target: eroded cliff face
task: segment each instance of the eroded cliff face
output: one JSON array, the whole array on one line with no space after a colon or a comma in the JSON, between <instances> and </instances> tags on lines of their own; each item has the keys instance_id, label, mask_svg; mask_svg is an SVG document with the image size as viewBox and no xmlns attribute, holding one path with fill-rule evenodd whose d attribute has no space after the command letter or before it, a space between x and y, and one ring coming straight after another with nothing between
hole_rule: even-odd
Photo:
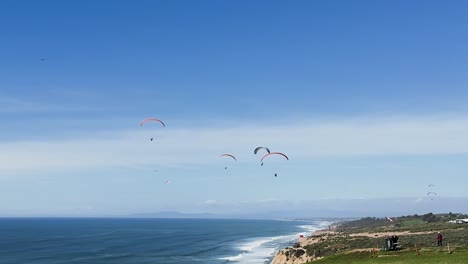
<instances>
[{"instance_id":1,"label":"eroded cliff face","mask_svg":"<svg viewBox=\"0 0 468 264\"><path fill-rule=\"evenodd\" d=\"M312 256L309 256L304 248L300 247L296 248L288 247L290 248L283 249L278 252L275 256L271 264L301 264L309 262L315 259L317 259Z\"/></svg>"},{"instance_id":2,"label":"eroded cliff face","mask_svg":"<svg viewBox=\"0 0 468 264\"><path fill-rule=\"evenodd\" d=\"M322 240L323 238L316 237L312 236L313 237L309 237L299 238L295 244L291 247L286 248L278 251L273 260L270 264L301 264L309 262L315 260L322 258L320 257L315 257L317 252L308 252L304 247L308 245L316 243ZM326 234L326 231L316 231L313 235L321 235Z\"/></svg>"}]
</instances>

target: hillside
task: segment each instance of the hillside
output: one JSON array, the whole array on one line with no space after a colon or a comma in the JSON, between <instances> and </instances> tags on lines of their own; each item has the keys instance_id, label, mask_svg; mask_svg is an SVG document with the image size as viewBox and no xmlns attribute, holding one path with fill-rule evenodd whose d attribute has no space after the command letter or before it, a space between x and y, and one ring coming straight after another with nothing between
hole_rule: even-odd
<instances>
[{"instance_id":1,"label":"hillside","mask_svg":"<svg viewBox=\"0 0 468 264\"><path fill-rule=\"evenodd\" d=\"M390 218L376 218L368 217L353 221L338 223L333 228L316 232L310 236L298 241L294 246L284 249L277 253L272 264L295 264L312 262L317 263L468 263L468 224L457 224L447 223L451 220L468 217L462 214L435 214L430 213L423 215L413 215ZM384 251L385 236L398 235L398 243L401 249L394 251ZM443 236L443 247L437 247L437 241L436 237L439 230ZM428 259L434 260L439 262L428 261Z\"/></svg>"}]
</instances>

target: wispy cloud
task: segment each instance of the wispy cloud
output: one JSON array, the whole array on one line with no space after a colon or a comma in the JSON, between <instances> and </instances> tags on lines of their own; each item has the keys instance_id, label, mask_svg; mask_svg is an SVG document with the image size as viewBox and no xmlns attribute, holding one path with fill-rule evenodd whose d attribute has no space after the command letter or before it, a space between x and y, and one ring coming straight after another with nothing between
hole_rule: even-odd
<instances>
[{"instance_id":1,"label":"wispy cloud","mask_svg":"<svg viewBox=\"0 0 468 264\"><path fill-rule=\"evenodd\" d=\"M240 126L195 128L144 130L136 130L102 133L97 136L92 135L66 140L0 142L0 171L19 171L98 167L131 166L136 167L154 164L179 166L194 164L208 164L217 161L218 154L227 152L238 155L239 162L257 162L252 153L254 146L267 146L276 151L283 151L295 160L306 160L318 157L340 157L390 155L423 155L468 153L468 116L438 116L433 117L383 118L373 118L327 121L306 121L285 125L266 125L244 124ZM155 137L156 141L150 142L148 137Z\"/></svg>"}]
</instances>

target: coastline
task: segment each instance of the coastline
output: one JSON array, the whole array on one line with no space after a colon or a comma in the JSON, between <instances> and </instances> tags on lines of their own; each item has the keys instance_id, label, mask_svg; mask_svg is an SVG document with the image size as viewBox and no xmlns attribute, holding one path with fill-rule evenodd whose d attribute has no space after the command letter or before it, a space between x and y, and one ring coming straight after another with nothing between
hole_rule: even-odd
<instances>
[{"instance_id":1,"label":"coastline","mask_svg":"<svg viewBox=\"0 0 468 264\"><path fill-rule=\"evenodd\" d=\"M323 257L314 257L312 252L307 252L306 246L314 244L322 240L322 236L336 233L334 229L325 228L327 229L320 229L313 231L310 235L298 238L296 242L293 246L287 247L282 249L277 252L270 263L271 264L301 264L305 263L322 258ZM330 224L333 225L333 223Z\"/></svg>"},{"instance_id":2,"label":"coastline","mask_svg":"<svg viewBox=\"0 0 468 264\"><path fill-rule=\"evenodd\" d=\"M453 257L454 263L467 263L468 257L468 239L468 226L464 223L459 223L453 219L468 218L468 215L460 213L448 213L436 214L428 213L423 215L411 215L388 218L365 217L357 220L345 220L333 223L331 228L315 230L308 236L298 239L294 245L282 249L277 252L270 264L305 264L320 259L334 256L332 263L345 263L351 258L355 258L359 262L363 256L365 259L390 256L404 259L410 259L421 252L428 258L440 254L445 250L450 254L456 251L460 253L460 257ZM447 247L439 248L438 234L442 233ZM455 262L459 260L463 262Z\"/></svg>"}]
</instances>

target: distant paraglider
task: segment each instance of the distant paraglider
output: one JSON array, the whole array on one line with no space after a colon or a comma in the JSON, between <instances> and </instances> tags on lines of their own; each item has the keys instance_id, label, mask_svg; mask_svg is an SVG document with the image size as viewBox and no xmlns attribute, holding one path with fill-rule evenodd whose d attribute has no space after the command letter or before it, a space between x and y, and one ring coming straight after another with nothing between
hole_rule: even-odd
<instances>
[{"instance_id":1,"label":"distant paraglider","mask_svg":"<svg viewBox=\"0 0 468 264\"><path fill-rule=\"evenodd\" d=\"M269 149L266 147L257 147L256 149L255 147L254 154L257 154L258 151L262 149L264 149L269 153L271 153ZM263 162L262 161L261 166L263 166Z\"/></svg>"},{"instance_id":2,"label":"distant paraglider","mask_svg":"<svg viewBox=\"0 0 468 264\"><path fill-rule=\"evenodd\" d=\"M155 122L159 123L164 127L166 126L164 122L161 120L156 118L150 117L152 118L147 118L142 120L139 125L141 128L145 123L150 122ZM154 141L154 137L152 137L151 136L150 141Z\"/></svg>"},{"instance_id":3,"label":"distant paraglider","mask_svg":"<svg viewBox=\"0 0 468 264\"><path fill-rule=\"evenodd\" d=\"M427 195L432 201L437 195L437 193L433 192L428 192Z\"/></svg>"},{"instance_id":4,"label":"distant paraglider","mask_svg":"<svg viewBox=\"0 0 468 264\"><path fill-rule=\"evenodd\" d=\"M266 157L274 156L278 155L283 157L287 159L285 160L289 160L288 156L287 156L284 154L280 152L272 152L270 153L269 153L265 155L261 158L261 165L263 166L264 159L268 158ZM275 178L276 176L277 178L278 174L276 171L274 174Z\"/></svg>"},{"instance_id":5,"label":"distant paraglider","mask_svg":"<svg viewBox=\"0 0 468 264\"><path fill-rule=\"evenodd\" d=\"M428 184L428 188L427 197L431 198L430 199L430 200L434 200L434 199L437 195L436 191L435 193L434 190L435 185L433 184Z\"/></svg>"},{"instance_id":6,"label":"distant paraglider","mask_svg":"<svg viewBox=\"0 0 468 264\"><path fill-rule=\"evenodd\" d=\"M224 157L228 157L234 159L232 160L237 161L237 159L234 155L226 153L221 155L220 154L220 158ZM226 165L224 169L227 170L228 168Z\"/></svg>"}]
</instances>

